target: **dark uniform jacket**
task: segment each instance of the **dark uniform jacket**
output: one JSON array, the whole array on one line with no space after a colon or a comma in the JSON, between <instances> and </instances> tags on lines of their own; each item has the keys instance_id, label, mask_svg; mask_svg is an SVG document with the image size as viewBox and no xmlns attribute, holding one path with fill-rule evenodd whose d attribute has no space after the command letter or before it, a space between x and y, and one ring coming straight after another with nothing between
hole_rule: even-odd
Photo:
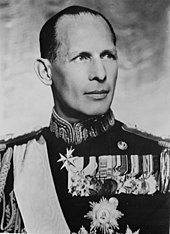
<instances>
[{"instance_id":1,"label":"dark uniform jacket","mask_svg":"<svg viewBox=\"0 0 170 234\"><path fill-rule=\"evenodd\" d=\"M42 135L45 140L47 148L50 167L56 191L63 214L69 228L72 233L105 233L127 233L128 227L133 233L148 234L169 234L169 192L170 164L170 154L169 143L153 136L128 127L114 118L110 109L106 114L83 122L72 125L59 117L54 110L49 127L18 138L11 139L6 142L7 148L2 154L1 158L0 191L0 208L1 232L26 232L22 216L20 212L13 188L13 163L12 161L14 145L22 145L33 139L38 140ZM12 150L7 162L3 161L5 153L10 149Z\"/></svg>"}]
</instances>

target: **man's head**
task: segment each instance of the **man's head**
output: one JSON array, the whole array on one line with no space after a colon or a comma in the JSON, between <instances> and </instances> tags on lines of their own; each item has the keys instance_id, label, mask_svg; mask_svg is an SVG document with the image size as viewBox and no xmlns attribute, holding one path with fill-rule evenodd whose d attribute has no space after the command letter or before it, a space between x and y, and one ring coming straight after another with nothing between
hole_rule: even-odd
<instances>
[{"instance_id":1,"label":"man's head","mask_svg":"<svg viewBox=\"0 0 170 234\"><path fill-rule=\"evenodd\" d=\"M40 35L40 41L41 59L38 59L36 63L36 71L38 75L44 83L52 85L52 89L54 98L55 109L60 116L69 121L73 122L81 120L91 116L103 114L108 110L111 104L115 87L117 75L117 57L115 45L116 45L116 38L113 30L107 19L99 13L90 9L78 6L72 6L60 12L47 21L41 30Z\"/></svg>"},{"instance_id":2,"label":"man's head","mask_svg":"<svg viewBox=\"0 0 170 234\"><path fill-rule=\"evenodd\" d=\"M53 61L56 57L57 53L57 49L58 49L62 42L59 40L58 36L57 27L56 27L60 19L66 16L77 16L82 14L89 15L97 16L103 18L108 25L112 34L113 41L116 46L116 37L113 29L109 21L100 13L89 8L87 8L80 6L73 6L66 8L59 12L47 21L43 26L40 32L40 47L41 57L49 59L49 61Z\"/></svg>"}]
</instances>

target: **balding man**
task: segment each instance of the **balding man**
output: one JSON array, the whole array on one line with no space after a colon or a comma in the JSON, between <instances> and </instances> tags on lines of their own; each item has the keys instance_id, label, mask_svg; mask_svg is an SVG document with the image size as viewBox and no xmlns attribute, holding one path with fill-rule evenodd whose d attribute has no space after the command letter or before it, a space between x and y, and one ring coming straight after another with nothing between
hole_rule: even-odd
<instances>
[{"instance_id":1,"label":"balding man","mask_svg":"<svg viewBox=\"0 0 170 234\"><path fill-rule=\"evenodd\" d=\"M101 14L93 10L79 6L71 6L59 12L46 22L40 31L40 45L41 57L35 61L35 69L38 76L44 84L51 86L54 102L50 126L26 135L4 141L2 147L1 185L0 189L1 207L1 232L30 233L58 233L97 234L101 233L106 234L114 233L169 234L169 198L170 154L169 143L155 137L130 128L115 119L110 107L114 95L118 69L116 43L116 37L110 22Z\"/></svg>"}]
</instances>

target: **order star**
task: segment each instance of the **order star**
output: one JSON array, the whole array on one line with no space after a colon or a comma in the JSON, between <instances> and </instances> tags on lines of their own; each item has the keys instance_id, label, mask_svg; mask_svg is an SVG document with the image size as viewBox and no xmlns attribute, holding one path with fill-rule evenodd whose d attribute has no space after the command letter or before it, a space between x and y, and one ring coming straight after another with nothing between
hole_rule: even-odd
<instances>
[{"instance_id":1,"label":"order star","mask_svg":"<svg viewBox=\"0 0 170 234\"><path fill-rule=\"evenodd\" d=\"M68 171L69 167L70 166L71 166L75 167L74 160L78 157L73 157L72 152L73 154L74 149L70 148L69 150L67 147L66 152L66 154L64 155L60 153L59 152L60 158L57 162L63 162L63 164L61 168L62 169L65 167Z\"/></svg>"}]
</instances>

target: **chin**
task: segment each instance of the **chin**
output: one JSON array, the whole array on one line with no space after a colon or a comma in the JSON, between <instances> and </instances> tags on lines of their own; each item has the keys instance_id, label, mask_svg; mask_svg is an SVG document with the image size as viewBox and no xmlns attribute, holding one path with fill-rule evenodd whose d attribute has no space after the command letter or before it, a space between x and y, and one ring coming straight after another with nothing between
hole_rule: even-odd
<instances>
[{"instance_id":1,"label":"chin","mask_svg":"<svg viewBox=\"0 0 170 234\"><path fill-rule=\"evenodd\" d=\"M102 115L106 113L108 111L109 107L110 106L103 106L105 107L96 108L92 108L90 111L89 109L87 115L89 116L93 116Z\"/></svg>"}]
</instances>

